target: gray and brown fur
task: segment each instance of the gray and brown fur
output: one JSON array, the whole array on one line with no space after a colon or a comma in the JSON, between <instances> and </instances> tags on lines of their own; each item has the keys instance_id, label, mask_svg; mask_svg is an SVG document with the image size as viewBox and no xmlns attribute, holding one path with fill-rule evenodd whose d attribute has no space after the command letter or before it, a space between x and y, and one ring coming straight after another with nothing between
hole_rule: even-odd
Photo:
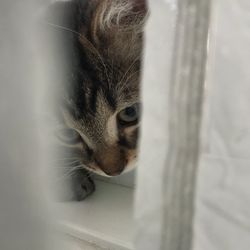
<instances>
[{"instance_id":1,"label":"gray and brown fur","mask_svg":"<svg viewBox=\"0 0 250 250\"><path fill-rule=\"evenodd\" d=\"M86 1L74 0L69 2L57 3L50 7L50 16L47 22L51 29L52 33L56 33L53 49L52 61L56 60L62 62L60 68L55 90L56 110L61 125L75 129L80 135L82 139L78 144L68 146L69 151L75 156L79 157L79 161L87 170L104 175L115 176L130 168L137 156L138 122L130 126L122 126L117 119L117 114L126 107L140 102L139 86L143 41L143 26L146 15L146 6L145 1L137 0L92 0Z\"/></svg>"}]
</instances>

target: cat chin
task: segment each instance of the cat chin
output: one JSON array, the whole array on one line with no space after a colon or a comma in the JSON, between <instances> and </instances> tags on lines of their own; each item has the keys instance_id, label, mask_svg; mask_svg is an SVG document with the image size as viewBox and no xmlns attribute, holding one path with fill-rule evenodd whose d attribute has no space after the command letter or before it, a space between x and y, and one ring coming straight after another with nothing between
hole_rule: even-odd
<instances>
[{"instance_id":1,"label":"cat chin","mask_svg":"<svg viewBox=\"0 0 250 250\"><path fill-rule=\"evenodd\" d=\"M111 176L110 176L104 173L102 170L89 168L90 167L85 166L84 168L90 172L95 174L98 175L106 177L113 177Z\"/></svg>"},{"instance_id":2,"label":"cat chin","mask_svg":"<svg viewBox=\"0 0 250 250\"><path fill-rule=\"evenodd\" d=\"M91 172L100 176L111 178L120 176L127 173L132 171L133 170L137 167L138 163L137 159L135 159L131 161L130 162L126 167L122 173L117 176L111 176L106 174L106 173L99 169L94 169L87 167L85 167L85 169Z\"/></svg>"}]
</instances>

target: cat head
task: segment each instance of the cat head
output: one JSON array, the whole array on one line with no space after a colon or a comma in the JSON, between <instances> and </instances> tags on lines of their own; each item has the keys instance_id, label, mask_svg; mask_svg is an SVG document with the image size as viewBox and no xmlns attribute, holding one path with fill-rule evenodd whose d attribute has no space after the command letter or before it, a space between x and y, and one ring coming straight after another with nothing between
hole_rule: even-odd
<instances>
[{"instance_id":1,"label":"cat head","mask_svg":"<svg viewBox=\"0 0 250 250\"><path fill-rule=\"evenodd\" d=\"M72 10L76 11L72 16L74 21L70 28L73 46L68 51L69 56L65 68L64 85L58 91L60 98L59 112L62 126L57 132L60 142L77 155L84 167L96 173L111 176L117 175L131 168L132 163L136 160L137 152L138 133L141 111L139 84L142 57L143 37L143 26L146 15L146 8L145 1L137 0L90 0L88 1L75 1Z\"/></svg>"}]
</instances>

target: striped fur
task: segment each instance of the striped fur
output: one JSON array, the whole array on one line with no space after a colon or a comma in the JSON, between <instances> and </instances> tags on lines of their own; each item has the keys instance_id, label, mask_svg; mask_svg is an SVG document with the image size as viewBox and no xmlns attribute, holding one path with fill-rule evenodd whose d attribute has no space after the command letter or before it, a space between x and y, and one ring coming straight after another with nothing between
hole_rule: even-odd
<instances>
[{"instance_id":1,"label":"striped fur","mask_svg":"<svg viewBox=\"0 0 250 250\"><path fill-rule=\"evenodd\" d=\"M128 127L120 126L117 121L117 114L125 108L140 101L139 86L143 40L143 27L146 15L145 1L127 0L74 0L63 5L58 19L50 21L58 32L56 39L56 51L64 51L63 55L57 56L62 63L60 81L56 86L57 113L62 126L76 130L82 138L82 143L75 145L75 151L85 168L96 173L106 175L116 175L120 173L135 160L137 155L138 123ZM68 145L71 151L72 145Z\"/></svg>"}]
</instances>

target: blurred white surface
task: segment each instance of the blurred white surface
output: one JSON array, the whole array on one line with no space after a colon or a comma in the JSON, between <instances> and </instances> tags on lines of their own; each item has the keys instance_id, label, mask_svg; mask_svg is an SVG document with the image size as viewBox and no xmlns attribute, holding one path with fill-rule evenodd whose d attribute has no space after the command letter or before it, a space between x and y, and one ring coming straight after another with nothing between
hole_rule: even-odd
<instances>
[{"instance_id":1,"label":"blurred white surface","mask_svg":"<svg viewBox=\"0 0 250 250\"><path fill-rule=\"evenodd\" d=\"M36 69L35 67L33 49L33 30L35 22L34 15L35 10L39 5L38 1L32 1L28 0L22 1L14 1L3 0L0 4L0 113L0 118L1 122L0 129L0 226L0 250L21 250L34 249L38 250L53 249L52 244L54 240L50 229L45 197L42 188L44 184L40 175L43 165L41 147L38 136L37 121L34 119L37 81L35 74Z\"/></svg>"},{"instance_id":2,"label":"blurred white surface","mask_svg":"<svg viewBox=\"0 0 250 250\"><path fill-rule=\"evenodd\" d=\"M201 157L198 188L195 250L250 250L250 244L250 72L249 68L250 48L250 2L246 0L222 0L213 2L213 13L211 22L210 55L208 67L206 104L206 114L204 122L204 145Z\"/></svg>"},{"instance_id":3,"label":"blurred white surface","mask_svg":"<svg viewBox=\"0 0 250 250\"><path fill-rule=\"evenodd\" d=\"M133 189L114 184L96 181L97 189L95 193L82 202L75 202L61 203L57 204L55 209L58 211L61 228L65 233L72 236L77 240L72 242L78 242L86 246L86 241L90 246L103 249L120 250L133 250L134 248L133 244L135 229L135 223L133 219Z\"/></svg>"},{"instance_id":4,"label":"blurred white surface","mask_svg":"<svg viewBox=\"0 0 250 250\"><path fill-rule=\"evenodd\" d=\"M144 108L143 111L141 137L141 150L139 158L139 166L137 174L136 207L135 215L136 219L136 250L156 250L160 249L161 239L162 234L161 225L163 220L162 215L162 181L161 179L166 162L166 155L168 147L167 142L168 137L167 133L168 121L168 103L166 98L169 94L169 85L165 82L170 78L172 55L172 51L175 34L176 10L176 1L151 0L149 2L151 9L150 17L147 24L146 31L146 42L145 47L143 84L142 95Z\"/></svg>"},{"instance_id":5,"label":"blurred white surface","mask_svg":"<svg viewBox=\"0 0 250 250\"><path fill-rule=\"evenodd\" d=\"M250 72L249 68L250 48L250 2L246 0L224 0L214 1L212 7L211 30L209 58L206 85L205 108L202 139L203 143L201 150L198 179L196 209L194 250L250 250L250 129ZM168 140L166 130L168 122L166 113L168 109L167 104L164 100L164 96L168 95L168 90L165 82L169 77L171 68L167 62L171 62L171 43L174 31L173 27L175 18L174 11L174 1L158 1L151 1L152 11L151 20L148 24L148 30L146 47L144 85L143 93L144 103L144 112L142 138L142 152L138 174L137 209L136 213L137 225L137 235L138 249L158 249L161 232L161 183L160 178L162 169L166 161L167 144Z\"/></svg>"}]
</instances>

